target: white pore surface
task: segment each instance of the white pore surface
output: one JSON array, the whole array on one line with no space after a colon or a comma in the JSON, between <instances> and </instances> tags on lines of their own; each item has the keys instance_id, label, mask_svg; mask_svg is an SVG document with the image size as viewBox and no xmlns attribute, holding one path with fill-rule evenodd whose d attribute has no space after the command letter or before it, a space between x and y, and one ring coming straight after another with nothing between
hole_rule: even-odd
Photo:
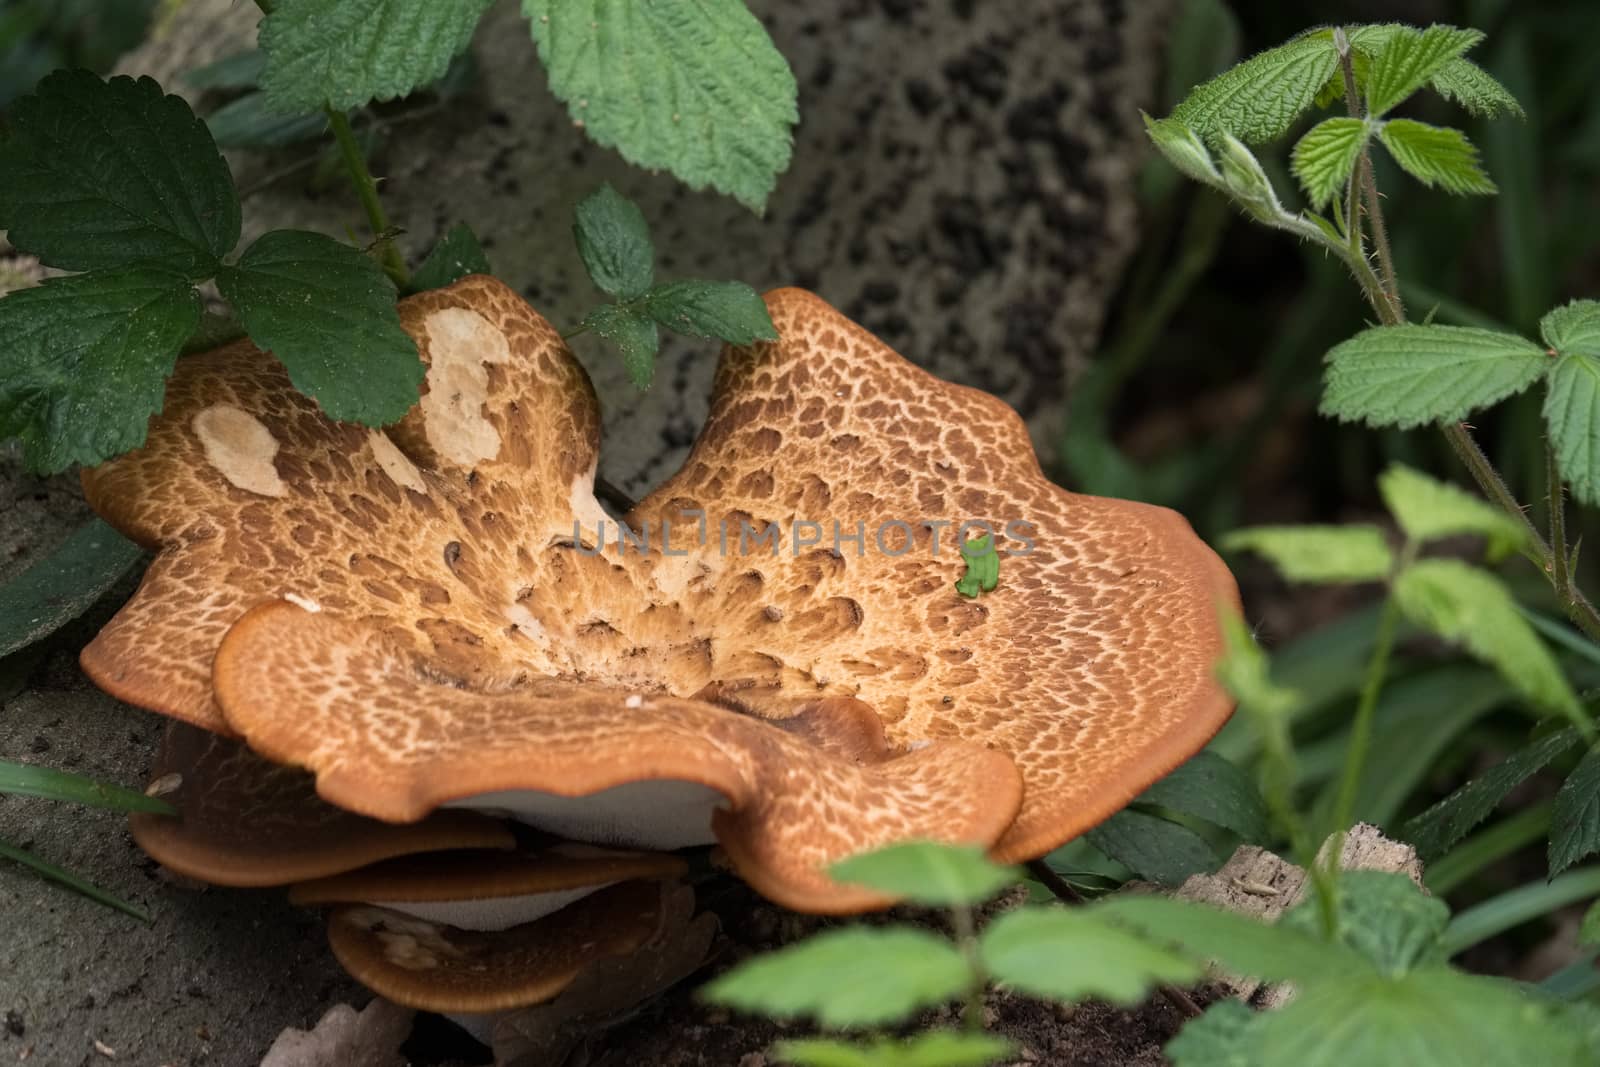
<instances>
[{"instance_id":1,"label":"white pore surface","mask_svg":"<svg viewBox=\"0 0 1600 1067\"><path fill-rule=\"evenodd\" d=\"M630 783L584 796L568 797L533 791L500 791L450 802L446 807L470 809L505 816L573 840L662 851L715 843L710 824L712 812L725 801L719 792L697 783L669 780L653 780Z\"/></svg>"},{"instance_id":2,"label":"white pore surface","mask_svg":"<svg viewBox=\"0 0 1600 1067\"><path fill-rule=\"evenodd\" d=\"M444 1017L459 1026L482 1044L492 1047L495 1027L505 1013L501 1012L471 1014L463 1013L446 1013Z\"/></svg>"},{"instance_id":3,"label":"white pore surface","mask_svg":"<svg viewBox=\"0 0 1600 1067\"><path fill-rule=\"evenodd\" d=\"M480 900L436 901L376 900L366 903L400 912L428 921L476 931L500 931L545 917L588 895L614 883L604 883L568 890Z\"/></svg>"}]
</instances>

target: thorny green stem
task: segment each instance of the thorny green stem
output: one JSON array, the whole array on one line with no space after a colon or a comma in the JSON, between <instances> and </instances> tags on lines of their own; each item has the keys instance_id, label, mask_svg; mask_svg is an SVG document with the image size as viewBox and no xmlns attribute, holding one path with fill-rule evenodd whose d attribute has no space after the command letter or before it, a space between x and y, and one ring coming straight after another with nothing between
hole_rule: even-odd
<instances>
[{"instance_id":1,"label":"thorny green stem","mask_svg":"<svg viewBox=\"0 0 1600 1067\"><path fill-rule=\"evenodd\" d=\"M1548 498L1548 524L1552 557L1552 578L1558 595L1564 597L1570 594L1572 584L1569 569L1569 551L1565 523L1565 509L1563 484L1555 451L1548 439L1545 444Z\"/></svg>"},{"instance_id":2,"label":"thorny green stem","mask_svg":"<svg viewBox=\"0 0 1600 1067\"><path fill-rule=\"evenodd\" d=\"M356 139L347 115L342 111L329 106L324 109L346 170L366 214L369 226L377 243L380 262L384 270L397 285L403 287L409 282L409 276L403 259L390 237L390 227L379 197L376 183L369 170L360 145Z\"/></svg>"}]
</instances>

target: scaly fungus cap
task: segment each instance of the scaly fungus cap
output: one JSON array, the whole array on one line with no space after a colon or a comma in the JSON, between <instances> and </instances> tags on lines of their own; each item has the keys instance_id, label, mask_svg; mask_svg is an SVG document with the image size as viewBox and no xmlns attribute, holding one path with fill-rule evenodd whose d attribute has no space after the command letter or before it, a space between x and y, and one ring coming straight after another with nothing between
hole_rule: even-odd
<instances>
[{"instance_id":1,"label":"scaly fungus cap","mask_svg":"<svg viewBox=\"0 0 1600 1067\"><path fill-rule=\"evenodd\" d=\"M1177 514L1156 507L1066 493L1042 476L1021 420L998 399L928 376L811 294L783 289L766 297L781 340L723 353L709 419L682 471L638 505L629 521L654 533L649 553L596 545L598 416L589 383L553 328L496 280L477 277L402 302L402 318L430 367L421 403L388 432L331 423L246 341L181 361L145 448L84 474L90 502L118 528L161 552L135 598L84 652L85 669L116 696L243 738L267 758L312 769L323 798L380 820L412 821L445 804L511 810L568 835L663 847L706 839L705 815L743 876L776 901L804 910L849 911L885 902L824 875L827 862L912 836L990 845L1006 861L1041 854L1101 820L1204 744L1231 710L1210 669L1222 649L1217 612L1238 602L1231 576ZM999 589L973 601L958 596L960 522L987 520L1005 557ZM790 547L807 522L866 540ZM759 539L768 522L780 526L782 551ZM695 540L699 511L710 536ZM671 553L659 542L672 519Z\"/></svg>"}]
</instances>

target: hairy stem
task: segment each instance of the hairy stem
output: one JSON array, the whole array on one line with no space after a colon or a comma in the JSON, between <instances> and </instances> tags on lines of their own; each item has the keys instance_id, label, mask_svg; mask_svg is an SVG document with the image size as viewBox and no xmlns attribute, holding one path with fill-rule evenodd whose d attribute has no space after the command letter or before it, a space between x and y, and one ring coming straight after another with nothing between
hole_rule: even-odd
<instances>
[{"instance_id":1,"label":"hairy stem","mask_svg":"<svg viewBox=\"0 0 1600 1067\"><path fill-rule=\"evenodd\" d=\"M1545 444L1548 502L1548 524L1552 557L1552 579L1559 597L1568 595L1571 589L1571 579L1569 571L1569 551L1565 523L1565 509L1563 484L1555 451L1548 439Z\"/></svg>"},{"instance_id":2,"label":"hairy stem","mask_svg":"<svg viewBox=\"0 0 1600 1067\"><path fill-rule=\"evenodd\" d=\"M348 117L344 112L330 106L324 109L339 149L341 159L364 210L375 241L380 263L384 270L397 285L403 287L409 282L409 276L403 259L390 237L390 226L378 195L377 184L371 174L359 143L356 139Z\"/></svg>"}]
</instances>

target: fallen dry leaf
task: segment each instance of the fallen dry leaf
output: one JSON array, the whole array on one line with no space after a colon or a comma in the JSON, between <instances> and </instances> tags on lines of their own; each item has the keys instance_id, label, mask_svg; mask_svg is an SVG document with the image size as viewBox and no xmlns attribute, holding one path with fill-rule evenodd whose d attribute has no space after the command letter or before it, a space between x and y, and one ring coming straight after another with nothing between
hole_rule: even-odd
<instances>
[{"instance_id":1,"label":"fallen dry leaf","mask_svg":"<svg viewBox=\"0 0 1600 1067\"><path fill-rule=\"evenodd\" d=\"M405 1067L398 1049L410 1034L414 1012L380 998L374 998L360 1013L349 1005L341 1003L328 1010L310 1032L289 1027L281 1031L259 1067Z\"/></svg>"}]
</instances>

